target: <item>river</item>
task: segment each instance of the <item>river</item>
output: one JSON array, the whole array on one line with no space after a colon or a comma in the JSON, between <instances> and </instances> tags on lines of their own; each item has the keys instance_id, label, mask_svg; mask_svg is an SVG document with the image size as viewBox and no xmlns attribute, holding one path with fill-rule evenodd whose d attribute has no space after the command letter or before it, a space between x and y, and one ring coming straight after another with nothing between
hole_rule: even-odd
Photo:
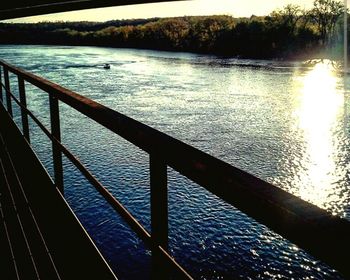
<instances>
[{"instance_id":1,"label":"river","mask_svg":"<svg viewBox=\"0 0 350 280\"><path fill-rule=\"evenodd\" d=\"M0 58L60 84L177 138L229 163L342 217L350 219L350 79L336 72L331 61L312 61L312 63L230 59L204 55L143 50L84 47L40 46L17 46L1 45ZM169 168L169 219L170 253L197 279L341 279L339 274L281 237ZM131 212L146 228L150 229L148 157L145 153L61 103L62 140ZM149 279L150 253L139 240L70 163L64 158L65 182L65 193L68 201L120 279ZM49 126L48 96L32 86L27 86L28 106L45 124ZM35 150L52 175L51 150L50 142L31 121L31 137ZM103 69L103 63L110 63L111 69ZM11 85L15 85L16 81L12 76Z\"/></svg>"}]
</instances>

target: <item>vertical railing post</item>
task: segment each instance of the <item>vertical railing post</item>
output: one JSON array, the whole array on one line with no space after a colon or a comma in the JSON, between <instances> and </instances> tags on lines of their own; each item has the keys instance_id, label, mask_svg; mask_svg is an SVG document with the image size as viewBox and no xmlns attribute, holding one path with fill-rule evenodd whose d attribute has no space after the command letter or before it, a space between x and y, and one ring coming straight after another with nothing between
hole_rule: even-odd
<instances>
[{"instance_id":1,"label":"vertical railing post","mask_svg":"<svg viewBox=\"0 0 350 280\"><path fill-rule=\"evenodd\" d=\"M23 134L27 141L30 143L29 127L28 118L27 112L21 106L21 116L22 120ZM23 78L19 76L18 77L18 82L19 94L20 102L26 109L27 107L26 96L25 87L25 83Z\"/></svg>"},{"instance_id":2,"label":"vertical railing post","mask_svg":"<svg viewBox=\"0 0 350 280\"><path fill-rule=\"evenodd\" d=\"M151 205L151 234L152 238L156 245L160 245L163 249L168 250L168 202L167 179L167 166L163 160L156 156L150 155L150 183ZM168 270L165 266L157 250L152 251L152 259L153 267L152 271L154 279L164 279L168 278Z\"/></svg>"},{"instance_id":3,"label":"vertical railing post","mask_svg":"<svg viewBox=\"0 0 350 280\"><path fill-rule=\"evenodd\" d=\"M53 156L54 172L55 186L57 187L62 194L64 194L63 181L63 174L62 157L62 153L60 150L59 146L53 140L52 145ZM60 142L61 140L60 124L59 115L59 108L58 99L56 98L51 94L49 94L50 111L51 127L51 133L54 138L58 141Z\"/></svg>"},{"instance_id":4,"label":"vertical railing post","mask_svg":"<svg viewBox=\"0 0 350 280\"><path fill-rule=\"evenodd\" d=\"M13 117L12 110L12 106L10 92L10 86L9 73L7 68L5 66L4 68L4 74L5 88L6 96L7 110L10 116Z\"/></svg>"},{"instance_id":5,"label":"vertical railing post","mask_svg":"<svg viewBox=\"0 0 350 280\"><path fill-rule=\"evenodd\" d=\"M0 101L3 102L3 93L2 78L2 67L0 64Z\"/></svg>"}]
</instances>

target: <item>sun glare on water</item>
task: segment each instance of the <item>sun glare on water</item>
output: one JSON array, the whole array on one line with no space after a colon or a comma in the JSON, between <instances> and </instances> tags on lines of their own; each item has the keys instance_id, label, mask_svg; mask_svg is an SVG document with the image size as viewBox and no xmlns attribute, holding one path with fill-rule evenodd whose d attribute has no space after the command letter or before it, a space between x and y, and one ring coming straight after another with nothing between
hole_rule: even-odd
<instances>
[{"instance_id":1,"label":"sun glare on water","mask_svg":"<svg viewBox=\"0 0 350 280\"><path fill-rule=\"evenodd\" d=\"M336 124L343 113L344 95L337 90L337 85L338 79L330 61L323 61L315 65L312 70L305 75L303 79L303 85L298 108L296 112L297 116L299 129L303 132L303 136L305 143L305 147L303 154L302 171L298 174L299 196L302 198L322 207L339 199L334 191L334 186L340 179L343 176L342 171L337 169L337 157L339 157L339 136L335 130ZM332 214L338 214L336 210Z\"/></svg>"}]
</instances>

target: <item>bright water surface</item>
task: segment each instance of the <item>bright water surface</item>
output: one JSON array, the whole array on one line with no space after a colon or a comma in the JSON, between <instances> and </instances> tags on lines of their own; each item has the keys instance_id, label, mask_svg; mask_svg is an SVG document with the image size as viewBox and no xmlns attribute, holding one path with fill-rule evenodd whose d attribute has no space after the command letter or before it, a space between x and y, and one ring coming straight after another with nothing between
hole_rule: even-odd
<instances>
[{"instance_id":1,"label":"bright water surface","mask_svg":"<svg viewBox=\"0 0 350 280\"><path fill-rule=\"evenodd\" d=\"M0 58L60 84L175 137L278 186L339 216L350 218L350 134L350 109L349 80L334 72L330 62L308 65L301 63L227 59L201 55L152 51L86 47L26 46L0 46ZM221 201L200 187L169 169L170 250L173 256L197 279L341 279L337 273L263 226L258 224L233 207ZM60 105L63 141L137 218L146 228L150 228L148 156L144 153L65 105ZM67 198L120 279L149 279L150 253L139 240L71 164L65 161L65 181ZM47 95L31 86L27 87L29 108L34 111L45 124L49 124L48 100ZM32 124L32 141L38 154L46 167L52 172L50 141ZM111 63L111 70L102 69L103 63ZM17 83L13 76L12 85Z\"/></svg>"}]
</instances>

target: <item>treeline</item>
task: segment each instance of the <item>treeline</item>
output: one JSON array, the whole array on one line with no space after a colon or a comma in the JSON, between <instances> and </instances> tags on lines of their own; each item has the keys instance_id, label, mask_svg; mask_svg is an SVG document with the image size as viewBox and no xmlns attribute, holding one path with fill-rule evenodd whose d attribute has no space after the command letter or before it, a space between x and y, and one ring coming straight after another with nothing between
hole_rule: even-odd
<instances>
[{"instance_id":1,"label":"treeline","mask_svg":"<svg viewBox=\"0 0 350 280\"><path fill-rule=\"evenodd\" d=\"M69 29L79 31L96 31L112 26L116 27L125 26L133 26L145 24L154 21L158 20L158 18L153 18L149 19L140 19L118 20L114 20L103 22L79 21L81 22L64 22L60 21L54 22L27 23L18 23L14 24L8 23L0 23L0 30L3 29L10 31L16 32L18 30L34 30L38 32L48 32L57 30L62 29Z\"/></svg>"},{"instance_id":2,"label":"treeline","mask_svg":"<svg viewBox=\"0 0 350 280\"><path fill-rule=\"evenodd\" d=\"M52 23L48 22L33 24L0 24L0 44L43 44L66 45L84 45L129 48L144 48L160 50L184 51L253 58L291 58L306 57L325 49L341 53L341 49L336 49L342 39L342 15L345 9L340 2L332 0L315 0L312 10L304 10L295 5L288 5L282 9L274 11L268 16L261 17L253 16L249 18L234 18L230 16L200 16L169 18L162 18L114 21L102 23L84 22L60 22Z\"/></svg>"}]
</instances>

